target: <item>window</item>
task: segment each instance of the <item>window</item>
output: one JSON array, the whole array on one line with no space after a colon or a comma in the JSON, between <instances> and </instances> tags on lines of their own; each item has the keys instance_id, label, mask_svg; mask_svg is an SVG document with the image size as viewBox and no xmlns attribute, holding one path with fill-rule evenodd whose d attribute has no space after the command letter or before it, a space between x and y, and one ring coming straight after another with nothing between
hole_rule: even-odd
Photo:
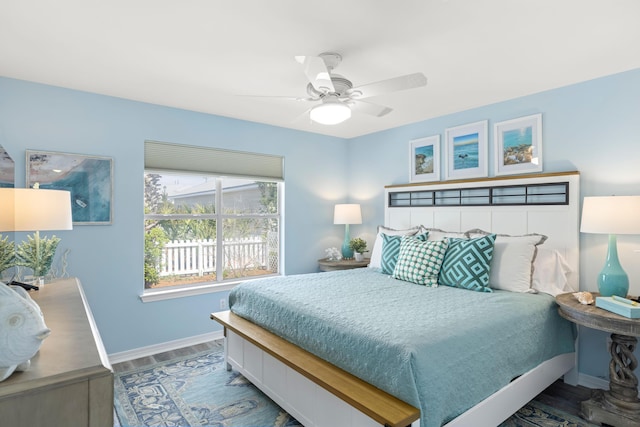
<instances>
[{"instance_id":1,"label":"window","mask_svg":"<svg viewBox=\"0 0 640 427\"><path fill-rule=\"evenodd\" d=\"M251 277L280 274L280 239L281 221L280 202L283 183L271 177L251 177L246 174L260 169L253 165L249 171L242 169L242 165L234 170L245 176L224 176L208 171L193 171L193 163L181 166L186 170L176 170L176 161L171 162L172 170L153 168L154 164L147 156L147 151L163 149L186 151L188 156L191 148L196 148L198 157L204 153L212 158L207 167L216 163L219 153L227 157L223 167L229 170L229 153L233 154L242 161L243 153L151 142L146 142L145 147L144 205L145 211L145 257L144 272L145 292L206 284L218 284ZM267 161L273 161L272 156L266 156ZM247 154L254 157L259 155Z\"/></svg>"}]
</instances>

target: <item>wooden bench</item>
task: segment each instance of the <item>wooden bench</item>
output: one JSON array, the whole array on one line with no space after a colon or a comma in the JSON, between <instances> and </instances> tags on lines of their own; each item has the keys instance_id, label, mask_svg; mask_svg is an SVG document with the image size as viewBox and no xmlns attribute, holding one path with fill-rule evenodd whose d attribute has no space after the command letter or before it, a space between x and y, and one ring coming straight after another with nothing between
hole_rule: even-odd
<instances>
[{"instance_id":1,"label":"wooden bench","mask_svg":"<svg viewBox=\"0 0 640 427\"><path fill-rule=\"evenodd\" d=\"M420 411L414 407L352 375L345 371L250 322L228 311L211 314L211 318L225 326L225 354L227 361L242 373L247 374L252 382L295 417L302 416L295 408L287 407L286 397L278 396L277 387L269 384L262 378L250 378L256 375L244 362L244 358L260 358L256 364L262 377L263 356L244 356L244 341L249 343L326 391L373 420L378 425L404 427L409 425L420 418ZM314 425L323 424L310 420L298 420L302 422L307 421ZM324 403L314 402L313 406L323 406Z\"/></svg>"}]
</instances>

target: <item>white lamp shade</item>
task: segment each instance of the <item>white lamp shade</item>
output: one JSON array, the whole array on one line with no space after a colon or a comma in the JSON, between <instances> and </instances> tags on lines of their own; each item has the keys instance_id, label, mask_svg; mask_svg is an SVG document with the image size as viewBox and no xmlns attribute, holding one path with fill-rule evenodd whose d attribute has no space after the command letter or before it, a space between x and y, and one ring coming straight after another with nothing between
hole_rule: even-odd
<instances>
[{"instance_id":1,"label":"white lamp shade","mask_svg":"<svg viewBox=\"0 0 640 427\"><path fill-rule=\"evenodd\" d=\"M359 204L336 204L334 211L334 224L361 224L362 222L361 209Z\"/></svg>"},{"instance_id":2,"label":"white lamp shade","mask_svg":"<svg viewBox=\"0 0 640 427\"><path fill-rule=\"evenodd\" d=\"M70 191L43 189L34 189L0 188L0 231L34 231L57 230L72 230L72 225Z\"/></svg>"},{"instance_id":3,"label":"white lamp shade","mask_svg":"<svg viewBox=\"0 0 640 427\"><path fill-rule=\"evenodd\" d=\"M640 234L640 196L607 196L605 197L585 197L583 201L582 217L580 231L586 233L609 234L617 235L622 234Z\"/></svg>"},{"instance_id":4,"label":"white lamp shade","mask_svg":"<svg viewBox=\"0 0 640 427\"><path fill-rule=\"evenodd\" d=\"M331 125L338 124L350 118L351 116L351 110L349 106L338 100L330 99L325 99L323 103L312 108L310 112L310 119L315 122L326 125Z\"/></svg>"}]
</instances>

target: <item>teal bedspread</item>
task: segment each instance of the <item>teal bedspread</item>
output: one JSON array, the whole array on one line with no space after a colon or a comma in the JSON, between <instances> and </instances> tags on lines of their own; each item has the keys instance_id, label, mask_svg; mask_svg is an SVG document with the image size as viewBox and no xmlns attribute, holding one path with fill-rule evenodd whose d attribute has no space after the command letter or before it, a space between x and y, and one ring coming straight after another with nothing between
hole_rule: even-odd
<instances>
[{"instance_id":1,"label":"teal bedspread","mask_svg":"<svg viewBox=\"0 0 640 427\"><path fill-rule=\"evenodd\" d=\"M309 274L256 280L237 286L229 296L230 307L233 312L265 328L420 409L422 427L440 427L506 385L513 379L556 355L574 351L574 330L570 323L559 316L554 298L546 294L529 294L498 291L483 293L443 286L432 288L396 280L375 270L364 269Z\"/></svg>"}]
</instances>

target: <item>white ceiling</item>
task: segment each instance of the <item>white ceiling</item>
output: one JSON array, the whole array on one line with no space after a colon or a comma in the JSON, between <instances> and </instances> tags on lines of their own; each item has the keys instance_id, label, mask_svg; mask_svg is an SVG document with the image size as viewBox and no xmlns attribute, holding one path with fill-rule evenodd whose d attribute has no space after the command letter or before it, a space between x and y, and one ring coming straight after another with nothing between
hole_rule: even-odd
<instances>
[{"instance_id":1,"label":"white ceiling","mask_svg":"<svg viewBox=\"0 0 640 427\"><path fill-rule=\"evenodd\" d=\"M291 0L0 0L0 76L15 78L318 133L348 138L640 67L640 1L634 0ZM351 80L355 86L420 71L428 77L428 86L369 99L395 110L382 118L355 114L347 122L334 126L313 125L303 113L313 104L299 101L253 97L244 95L306 96L306 77L293 55L315 55L328 51L340 53L344 59L335 71Z\"/></svg>"}]
</instances>

